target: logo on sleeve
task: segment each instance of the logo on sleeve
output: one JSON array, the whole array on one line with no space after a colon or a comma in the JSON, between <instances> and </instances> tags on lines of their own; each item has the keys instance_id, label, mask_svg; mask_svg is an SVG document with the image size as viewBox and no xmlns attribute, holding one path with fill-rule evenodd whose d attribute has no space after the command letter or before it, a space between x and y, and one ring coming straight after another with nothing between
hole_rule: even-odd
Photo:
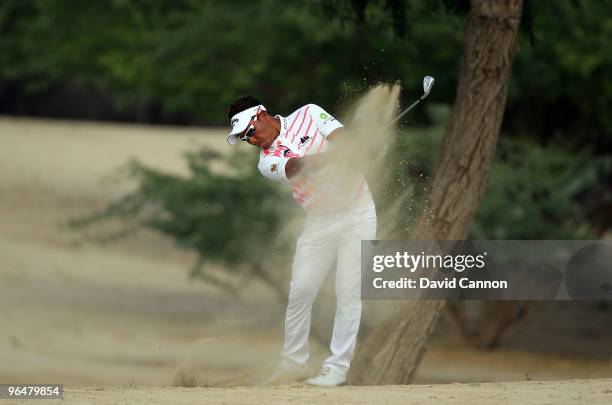
<instances>
[{"instance_id":1,"label":"logo on sleeve","mask_svg":"<svg viewBox=\"0 0 612 405\"><path fill-rule=\"evenodd\" d=\"M273 172L273 173L278 171L278 164L275 163L271 165L271 172Z\"/></svg>"},{"instance_id":2,"label":"logo on sleeve","mask_svg":"<svg viewBox=\"0 0 612 405\"><path fill-rule=\"evenodd\" d=\"M327 124L330 122L335 121L335 119L334 117L322 112L319 116L320 118L323 122L322 124L326 125Z\"/></svg>"}]
</instances>

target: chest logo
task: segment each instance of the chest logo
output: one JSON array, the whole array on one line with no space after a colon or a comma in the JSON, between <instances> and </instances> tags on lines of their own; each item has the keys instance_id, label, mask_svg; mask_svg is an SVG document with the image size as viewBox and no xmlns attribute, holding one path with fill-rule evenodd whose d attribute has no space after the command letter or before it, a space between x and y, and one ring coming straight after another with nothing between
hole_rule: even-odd
<instances>
[{"instance_id":1,"label":"chest logo","mask_svg":"<svg viewBox=\"0 0 612 405\"><path fill-rule=\"evenodd\" d=\"M271 165L271 172L273 172L273 173L278 171L278 164L275 163Z\"/></svg>"}]
</instances>

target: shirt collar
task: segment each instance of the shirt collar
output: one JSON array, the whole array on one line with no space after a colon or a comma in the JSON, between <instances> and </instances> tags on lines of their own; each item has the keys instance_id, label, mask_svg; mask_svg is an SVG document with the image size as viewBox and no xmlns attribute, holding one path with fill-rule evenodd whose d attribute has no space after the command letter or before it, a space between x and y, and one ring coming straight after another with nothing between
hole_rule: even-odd
<instances>
[{"instance_id":1,"label":"shirt collar","mask_svg":"<svg viewBox=\"0 0 612 405\"><path fill-rule=\"evenodd\" d=\"M280 130L279 134L277 138L278 139L282 137L285 138L288 130L288 123L286 118L279 115L275 115L275 118L278 118L280 121Z\"/></svg>"}]
</instances>

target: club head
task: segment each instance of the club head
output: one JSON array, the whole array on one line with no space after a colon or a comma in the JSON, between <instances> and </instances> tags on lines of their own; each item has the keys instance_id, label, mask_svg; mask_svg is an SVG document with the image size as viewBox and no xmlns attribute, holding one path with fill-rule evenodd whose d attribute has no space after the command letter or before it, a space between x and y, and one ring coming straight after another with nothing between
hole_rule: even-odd
<instances>
[{"instance_id":1,"label":"club head","mask_svg":"<svg viewBox=\"0 0 612 405\"><path fill-rule=\"evenodd\" d=\"M430 76L425 76L423 80L423 89L424 93L422 97L423 98L425 98L430 92L434 82L434 78Z\"/></svg>"}]
</instances>

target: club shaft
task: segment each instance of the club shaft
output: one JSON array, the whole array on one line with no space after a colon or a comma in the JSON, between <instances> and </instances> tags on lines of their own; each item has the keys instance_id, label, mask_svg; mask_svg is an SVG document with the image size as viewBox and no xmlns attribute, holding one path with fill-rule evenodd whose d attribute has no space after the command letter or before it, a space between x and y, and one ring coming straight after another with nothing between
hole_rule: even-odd
<instances>
[{"instance_id":1,"label":"club shaft","mask_svg":"<svg viewBox=\"0 0 612 405\"><path fill-rule=\"evenodd\" d=\"M419 103L421 102L422 98L420 98L417 100L412 104L404 110L397 116L388 124L390 126L394 124L399 120L407 113L412 109Z\"/></svg>"}]
</instances>

